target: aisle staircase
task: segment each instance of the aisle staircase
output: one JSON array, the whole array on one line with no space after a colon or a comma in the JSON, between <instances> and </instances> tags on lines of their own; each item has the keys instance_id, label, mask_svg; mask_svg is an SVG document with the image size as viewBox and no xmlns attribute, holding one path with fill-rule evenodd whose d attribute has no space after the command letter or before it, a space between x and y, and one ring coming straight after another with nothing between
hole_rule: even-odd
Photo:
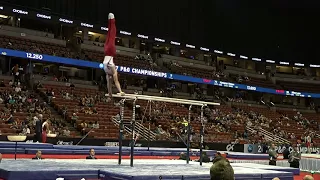
<instances>
[{"instance_id":1,"label":"aisle staircase","mask_svg":"<svg viewBox=\"0 0 320 180\"><path fill-rule=\"evenodd\" d=\"M288 144L292 143L288 140L279 136L277 136L270 132L262 128L259 128L258 131L260 131L264 136L266 140L267 141L275 143L284 144ZM257 130L253 127L246 126L248 127L245 128L249 131L248 132L252 133Z\"/></svg>"},{"instance_id":2,"label":"aisle staircase","mask_svg":"<svg viewBox=\"0 0 320 180\"><path fill-rule=\"evenodd\" d=\"M45 102L47 103L47 107L51 112L52 116L58 119L60 119L66 124L68 128L72 133L74 135L80 135L80 132L73 126L75 125L69 124L71 123L67 121L65 116L61 114L55 108L51 101L50 103L48 98L43 92L39 91L35 91L37 94L37 98L38 98L40 102Z\"/></svg>"},{"instance_id":3,"label":"aisle staircase","mask_svg":"<svg viewBox=\"0 0 320 180\"><path fill-rule=\"evenodd\" d=\"M140 123L141 122L136 121L135 126L135 133L139 134L140 136L140 140L141 138L147 140L148 140L148 137L150 141L152 141L156 140L156 134L150 130ZM123 121L124 129L126 132L132 134L131 121L131 117L124 117ZM114 116L113 118L112 116L112 123L113 121L118 128L120 125L120 119L118 117Z\"/></svg>"}]
</instances>

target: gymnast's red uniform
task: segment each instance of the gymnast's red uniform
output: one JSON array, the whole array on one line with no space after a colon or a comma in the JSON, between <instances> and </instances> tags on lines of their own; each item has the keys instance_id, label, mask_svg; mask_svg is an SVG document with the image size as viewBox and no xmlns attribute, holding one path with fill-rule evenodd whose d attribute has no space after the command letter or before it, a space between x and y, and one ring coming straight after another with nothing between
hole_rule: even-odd
<instances>
[{"instance_id":1,"label":"gymnast's red uniform","mask_svg":"<svg viewBox=\"0 0 320 180\"><path fill-rule=\"evenodd\" d=\"M47 139L47 130L48 122L44 122L42 126L42 143L46 143Z\"/></svg>"},{"instance_id":2,"label":"gymnast's red uniform","mask_svg":"<svg viewBox=\"0 0 320 180\"><path fill-rule=\"evenodd\" d=\"M115 19L113 18L114 19L109 19L108 24L108 31L105 43L104 50L105 56L110 56L115 57L116 55L116 48L115 44L116 34L117 31L116 30Z\"/></svg>"}]
</instances>

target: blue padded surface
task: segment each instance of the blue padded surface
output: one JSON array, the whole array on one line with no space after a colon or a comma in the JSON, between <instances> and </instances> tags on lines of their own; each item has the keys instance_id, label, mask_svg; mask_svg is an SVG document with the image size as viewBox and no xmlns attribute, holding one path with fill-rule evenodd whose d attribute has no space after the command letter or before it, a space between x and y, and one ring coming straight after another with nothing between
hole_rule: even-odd
<instances>
[{"instance_id":1,"label":"blue padded surface","mask_svg":"<svg viewBox=\"0 0 320 180\"><path fill-rule=\"evenodd\" d=\"M18 147L17 154L35 154L37 150L41 150L45 154L64 154L69 155L73 154L78 155L87 154L91 148L94 148L97 155L117 155L118 153L119 147L95 146L86 146L64 145L56 145L40 143L27 143L21 142L16 146ZM179 156L181 152L185 152L187 148L149 148L149 152L147 147L135 147L134 151L135 155L140 156ZM14 152L15 142L0 142L0 153L7 154L13 154ZM122 147L123 155L129 155L130 153L131 147ZM199 149L192 149L191 156L199 156L200 154ZM212 156L217 152L212 150L204 150L208 156Z\"/></svg>"},{"instance_id":2,"label":"blue padded surface","mask_svg":"<svg viewBox=\"0 0 320 180\"><path fill-rule=\"evenodd\" d=\"M118 179L125 180L130 180L133 178L129 175L119 174L115 174L110 172L104 171L99 171L99 174L100 180L120 180Z\"/></svg>"},{"instance_id":3,"label":"blue padded surface","mask_svg":"<svg viewBox=\"0 0 320 180\"><path fill-rule=\"evenodd\" d=\"M182 180L180 179L187 180L197 180L210 179L210 175L191 175L187 176L181 175L166 175L160 176L154 175L136 176L132 176L120 174L116 174L104 171L100 171L100 175L101 180L120 180L118 179L125 180L157 180L161 179L168 180ZM247 178L246 180L248 180Z\"/></svg>"},{"instance_id":4,"label":"blue padded surface","mask_svg":"<svg viewBox=\"0 0 320 180\"><path fill-rule=\"evenodd\" d=\"M194 180L209 179L209 172L210 163L200 167L198 163L190 162L189 166L184 161L166 160L135 160L134 167L129 167L129 160L124 160L121 166L117 165L117 160L15 160L5 160L0 165L0 177L9 180L53 180L60 175L60 177L64 175L68 177L78 175L79 178L97 178L98 176L103 179L107 180L119 178L131 180L158 180L160 175L164 179L177 180L181 180L183 174L183 179ZM292 180L292 173L288 173L275 171L255 169L253 172L252 168L234 167L236 180L261 179L262 176L266 180L270 177L279 177L283 180ZM90 175L89 177L83 174Z\"/></svg>"},{"instance_id":5,"label":"blue padded surface","mask_svg":"<svg viewBox=\"0 0 320 180\"><path fill-rule=\"evenodd\" d=\"M78 146L74 145L53 145L53 148L56 149L65 149L80 150L88 150L88 151L92 148L96 150L114 150L118 149L118 147L114 147L100 146L84 146L76 145Z\"/></svg>"},{"instance_id":6,"label":"blue padded surface","mask_svg":"<svg viewBox=\"0 0 320 180\"><path fill-rule=\"evenodd\" d=\"M152 156L153 154L153 152L149 151L134 151L134 155L137 156ZM126 151L130 154L131 151Z\"/></svg>"},{"instance_id":7,"label":"blue padded surface","mask_svg":"<svg viewBox=\"0 0 320 180\"><path fill-rule=\"evenodd\" d=\"M13 171L8 171L0 173L1 177L7 180L54 180L60 175L69 175L71 174L78 179L85 178L85 179L90 178L98 178L98 170L67 170L69 171L63 170L65 171Z\"/></svg>"},{"instance_id":8,"label":"blue padded surface","mask_svg":"<svg viewBox=\"0 0 320 180\"><path fill-rule=\"evenodd\" d=\"M235 179L238 180L249 180L247 179L254 180L261 180L261 174L236 174L235 172Z\"/></svg>"},{"instance_id":9,"label":"blue padded surface","mask_svg":"<svg viewBox=\"0 0 320 180\"><path fill-rule=\"evenodd\" d=\"M66 155L75 154L87 154L91 148L95 149L97 155L113 155L118 154L119 147L97 146L86 146L64 145L56 145L41 143L31 143L19 142L17 146L18 150L17 153L20 154L26 153L27 154L35 154L37 150L41 149L44 154L68 154ZM187 148L149 148L149 152L147 147L135 147L134 151L135 155L144 156L179 156L181 152L185 152ZM0 142L0 153L9 154L14 153L15 142ZM130 154L131 147L123 147L122 149L125 156ZM217 151L211 150L204 150L208 156L213 156ZM191 155L194 156L194 155L199 156L200 154L199 149L192 149Z\"/></svg>"},{"instance_id":10,"label":"blue padded surface","mask_svg":"<svg viewBox=\"0 0 320 180\"><path fill-rule=\"evenodd\" d=\"M15 152L15 148L0 148L0 153L5 154L14 154ZM25 150L22 148L17 148L17 154L25 154Z\"/></svg>"},{"instance_id":11,"label":"blue padded surface","mask_svg":"<svg viewBox=\"0 0 320 180\"><path fill-rule=\"evenodd\" d=\"M277 177L282 180L293 180L293 174L290 172L278 172L280 173L272 174L262 174L262 179L265 180L271 180L275 177Z\"/></svg>"},{"instance_id":12,"label":"blue padded surface","mask_svg":"<svg viewBox=\"0 0 320 180\"><path fill-rule=\"evenodd\" d=\"M269 156L264 154L258 154L260 155L255 154L249 155L251 154L230 154L230 153L226 155L227 158L238 159L251 159L255 160L253 159L268 160L269 158Z\"/></svg>"},{"instance_id":13,"label":"blue padded surface","mask_svg":"<svg viewBox=\"0 0 320 180\"><path fill-rule=\"evenodd\" d=\"M85 150L89 150L92 148L94 148L96 150L117 150L120 148L118 147L100 146L83 146L65 145L53 145L53 148L58 149L74 149L81 150L79 149ZM153 151L170 152L185 152L186 150L186 148L154 148L150 147L149 150L149 151ZM147 151L148 148L146 147L134 147L135 151ZM218 151L212 150L205 150L203 151L208 153L207 154L213 155ZM131 147L129 147L123 146L122 149L125 150L130 151ZM195 153L198 152L199 154L199 150L195 149L191 150Z\"/></svg>"},{"instance_id":14,"label":"blue padded surface","mask_svg":"<svg viewBox=\"0 0 320 180\"><path fill-rule=\"evenodd\" d=\"M159 152L155 151L157 152L152 152L152 155L155 156L172 156L172 152L163 152L157 151Z\"/></svg>"},{"instance_id":15,"label":"blue padded surface","mask_svg":"<svg viewBox=\"0 0 320 180\"><path fill-rule=\"evenodd\" d=\"M35 143L31 144L33 143L18 142L17 144L17 148L29 148L46 149L52 149L53 147L53 145L51 144L39 143ZM15 148L15 142L0 142L0 147L3 148Z\"/></svg>"},{"instance_id":16,"label":"blue padded surface","mask_svg":"<svg viewBox=\"0 0 320 180\"><path fill-rule=\"evenodd\" d=\"M65 150L49 149L41 149L42 153L42 154L46 155L53 154L62 155L67 154L65 155L70 155L74 154L74 152L70 150ZM36 152L40 149L26 149L27 154L36 154ZM85 153L88 154L88 151Z\"/></svg>"}]
</instances>

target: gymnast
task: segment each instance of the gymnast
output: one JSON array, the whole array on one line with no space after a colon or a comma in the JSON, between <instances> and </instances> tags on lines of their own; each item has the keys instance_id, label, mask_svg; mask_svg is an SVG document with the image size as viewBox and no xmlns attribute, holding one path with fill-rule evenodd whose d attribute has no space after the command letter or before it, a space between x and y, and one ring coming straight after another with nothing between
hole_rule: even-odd
<instances>
[{"instance_id":1,"label":"gymnast","mask_svg":"<svg viewBox=\"0 0 320 180\"><path fill-rule=\"evenodd\" d=\"M103 63L105 73L106 73L107 84L109 97L110 99L112 96L112 81L111 83L112 77L118 91L120 95L124 96L125 94L121 89L121 87L118 79L118 75L116 67L114 63L114 58L116 55L116 47L115 43L116 35L116 31L115 18L114 14L110 13L109 12L108 19L109 19L108 24L108 31L104 47L104 53L105 55Z\"/></svg>"}]
</instances>

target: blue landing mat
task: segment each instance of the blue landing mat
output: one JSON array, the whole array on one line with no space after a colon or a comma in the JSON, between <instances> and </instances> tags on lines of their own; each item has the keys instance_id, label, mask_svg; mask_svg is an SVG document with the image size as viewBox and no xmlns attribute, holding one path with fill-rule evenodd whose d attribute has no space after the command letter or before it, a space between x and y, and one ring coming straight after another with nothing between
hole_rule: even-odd
<instances>
[{"instance_id":1,"label":"blue landing mat","mask_svg":"<svg viewBox=\"0 0 320 180\"><path fill-rule=\"evenodd\" d=\"M17 148L29 148L46 149L53 149L53 145L52 144L38 143L32 143L18 142L17 144ZM3 148L15 148L16 144L17 143L11 142L0 142L0 147Z\"/></svg>"},{"instance_id":2,"label":"blue landing mat","mask_svg":"<svg viewBox=\"0 0 320 180\"><path fill-rule=\"evenodd\" d=\"M45 154L68 154L66 155L75 154L73 155L82 154L87 154L91 148L94 148L97 155L113 155L118 154L119 147L95 146L86 146L64 145L57 145L38 143L29 143L19 142L17 146L18 149L17 154L35 154L36 150L41 150ZM148 152L147 147L135 147L134 151L135 155L146 156L178 156L181 152L185 152L187 148L150 148ZM0 142L0 153L7 154L14 153L15 143L11 142ZM122 147L123 155L130 155L130 147ZM213 150L204 150L208 156L213 156L217 152ZM199 149L192 149L191 155L196 156L200 155Z\"/></svg>"},{"instance_id":3,"label":"blue landing mat","mask_svg":"<svg viewBox=\"0 0 320 180\"><path fill-rule=\"evenodd\" d=\"M15 148L4 148L0 147L0 153L5 154L14 154L15 152ZM17 148L17 154L25 154L26 153L25 149L21 148Z\"/></svg>"},{"instance_id":4,"label":"blue landing mat","mask_svg":"<svg viewBox=\"0 0 320 180\"><path fill-rule=\"evenodd\" d=\"M212 163L205 164L199 167L199 163L191 162L186 166L185 161L171 160L134 160L134 167L129 167L129 160L124 160L121 166L117 165L117 160L16 160L18 161L10 160L5 160L0 165L0 177L9 180L54 180L58 177L67 178L71 176L78 180L82 178L95 178L99 177L104 180L117 179L121 178L124 180L158 180L160 176L164 179L177 180L185 179L192 180L200 180L209 179L209 169ZM234 167L236 180L270 180L274 177L278 177L282 180L293 180L293 174L290 172L284 172L256 169L254 171L250 168L240 167Z\"/></svg>"},{"instance_id":5,"label":"blue landing mat","mask_svg":"<svg viewBox=\"0 0 320 180\"><path fill-rule=\"evenodd\" d=\"M263 160L268 160L269 158L268 154L256 154L242 153L228 152L226 156L227 158L236 159L247 159L258 160L256 159Z\"/></svg>"},{"instance_id":6,"label":"blue landing mat","mask_svg":"<svg viewBox=\"0 0 320 180\"><path fill-rule=\"evenodd\" d=\"M71 177L77 179L85 178L86 179L90 178L93 179L98 179L99 170L73 170L53 171L4 171L0 170L0 177L6 180L56 180L57 177Z\"/></svg>"},{"instance_id":7,"label":"blue landing mat","mask_svg":"<svg viewBox=\"0 0 320 180\"><path fill-rule=\"evenodd\" d=\"M232 166L235 167L245 167L257 169L272 170L284 172L291 172L295 175L300 175L300 169L298 168L285 167L277 166L272 166L260 164L250 163L232 163Z\"/></svg>"},{"instance_id":8,"label":"blue landing mat","mask_svg":"<svg viewBox=\"0 0 320 180\"><path fill-rule=\"evenodd\" d=\"M169 165L171 164L163 166L159 165L142 165L136 166L132 168L115 167L109 168L106 170L101 170L99 176L101 178L105 180L109 180L110 179L114 180L118 179L131 180L157 180L161 179L176 180L199 180L210 179L209 171L209 167L201 167L198 165L192 164L188 165L184 165L179 168L178 165ZM266 170L258 170L253 171L249 168L243 168L235 167L235 180L261 180L263 179L270 180L275 177L278 177L282 180L293 180L293 174L289 172L282 172Z\"/></svg>"},{"instance_id":9,"label":"blue landing mat","mask_svg":"<svg viewBox=\"0 0 320 180\"><path fill-rule=\"evenodd\" d=\"M60 175L70 176L71 175L77 176L79 179L84 178L98 178L99 169L106 166L102 164L99 166L93 166L83 165L83 163L79 161L74 163L63 163L63 161L59 161L62 163L58 163L54 161L46 160L3 160L0 164L0 177L7 180L54 180Z\"/></svg>"}]
</instances>

